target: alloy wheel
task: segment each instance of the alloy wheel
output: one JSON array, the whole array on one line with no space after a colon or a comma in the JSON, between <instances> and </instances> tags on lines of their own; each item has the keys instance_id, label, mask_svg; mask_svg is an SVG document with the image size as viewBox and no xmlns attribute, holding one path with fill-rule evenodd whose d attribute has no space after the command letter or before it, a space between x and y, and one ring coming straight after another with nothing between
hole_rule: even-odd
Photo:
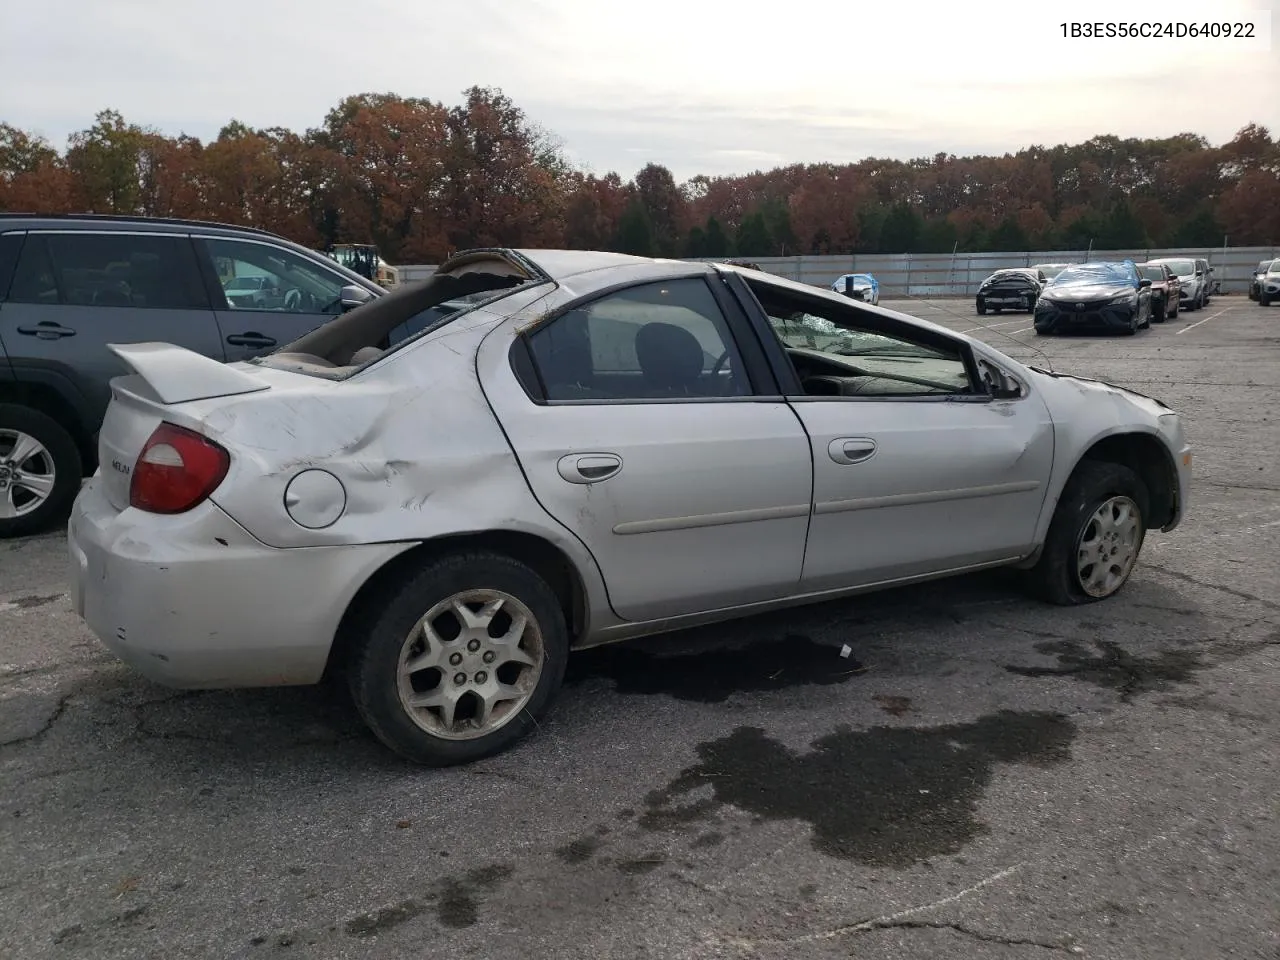
<instances>
[{"instance_id":1,"label":"alloy wheel","mask_svg":"<svg viewBox=\"0 0 1280 960\"><path fill-rule=\"evenodd\" d=\"M471 740L493 733L517 717L536 689L545 658L545 647L539 623L526 605L509 594L497 590L477 589L456 593L432 607L412 629L402 645L397 675L400 703L413 722L432 736L450 740Z\"/></svg>"},{"instance_id":2,"label":"alloy wheel","mask_svg":"<svg viewBox=\"0 0 1280 960\"><path fill-rule=\"evenodd\" d=\"M14 519L33 513L47 501L55 488L56 472L53 456L41 442L29 434L16 430L0 428L0 520Z\"/></svg>"},{"instance_id":3,"label":"alloy wheel","mask_svg":"<svg viewBox=\"0 0 1280 960\"><path fill-rule=\"evenodd\" d=\"M1092 514L1082 530L1077 547L1077 577L1082 589L1091 597L1104 598L1116 592L1130 575L1137 558L1142 522L1139 508L1133 500L1124 496L1115 496L1102 503Z\"/></svg>"}]
</instances>

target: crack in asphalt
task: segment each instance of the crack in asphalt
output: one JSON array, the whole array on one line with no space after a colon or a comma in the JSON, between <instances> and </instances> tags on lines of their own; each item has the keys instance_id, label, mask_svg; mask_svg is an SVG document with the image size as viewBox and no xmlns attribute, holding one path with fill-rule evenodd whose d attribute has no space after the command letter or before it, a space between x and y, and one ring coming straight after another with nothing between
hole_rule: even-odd
<instances>
[{"instance_id":1,"label":"crack in asphalt","mask_svg":"<svg viewBox=\"0 0 1280 960\"><path fill-rule=\"evenodd\" d=\"M60 696L56 703L54 708L39 728L34 732L18 737L0 741L0 748L37 741L46 735L60 719L69 703L77 695L74 691Z\"/></svg>"},{"instance_id":2,"label":"crack in asphalt","mask_svg":"<svg viewBox=\"0 0 1280 960\"><path fill-rule=\"evenodd\" d=\"M1234 597L1258 604L1273 610L1280 610L1280 603L1275 602L1244 591L1205 581L1187 574L1154 564L1146 563L1143 568L1164 574L1180 581L1188 583L1230 595Z\"/></svg>"},{"instance_id":3,"label":"crack in asphalt","mask_svg":"<svg viewBox=\"0 0 1280 960\"><path fill-rule=\"evenodd\" d=\"M908 920L885 922L878 922L873 920L860 924L848 931L851 935L891 929L916 930L949 930L959 934L982 942L1013 946L1032 946L1047 950L1076 954L1084 951L1063 940L1058 942L1024 938L1008 937L1003 935L977 930L957 922L922 921Z\"/></svg>"}]
</instances>

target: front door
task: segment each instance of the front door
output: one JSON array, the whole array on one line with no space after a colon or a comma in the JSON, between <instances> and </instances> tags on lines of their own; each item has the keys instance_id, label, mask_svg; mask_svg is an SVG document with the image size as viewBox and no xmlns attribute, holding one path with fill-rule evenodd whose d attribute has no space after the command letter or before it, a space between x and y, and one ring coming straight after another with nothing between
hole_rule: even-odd
<instances>
[{"instance_id":1,"label":"front door","mask_svg":"<svg viewBox=\"0 0 1280 960\"><path fill-rule=\"evenodd\" d=\"M804 591L876 584L1020 557L1031 548L1052 465L1054 440L1051 416L1039 397L1028 392L1016 399L995 399L981 382L968 346L942 332L863 310L825 292L807 295L760 278L744 279L768 319L767 328L795 386L790 399L810 438L814 465L813 515L802 577Z\"/></svg>"},{"instance_id":2,"label":"front door","mask_svg":"<svg viewBox=\"0 0 1280 960\"><path fill-rule=\"evenodd\" d=\"M800 578L809 516L812 471L807 438L792 409L780 399L760 400L743 361L744 346L733 332L746 318L700 276L635 285L577 306L529 335L527 359L535 369L526 393L509 364L510 334L491 336L484 347L503 353L487 365L496 381L485 387L539 503L587 546L600 566L615 613L632 621L654 620L775 598L794 591Z\"/></svg>"},{"instance_id":3,"label":"front door","mask_svg":"<svg viewBox=\"0 0 1280 960\"><path fill-rule=\"evenodd\" d=\"M295 340L341 313L341 290L348 282L340 275L277 244L258 240L205 236L196 238L196 247L206 259L207 273L217 277L214 306L228 361L239 361L262 355Z\"/></svg>"},{"instance_id":4,"label":"front door","mask_svg":"<svg viewBox=\"0 0 1280 960\"><path fill-rule=\"evenodd\" d=\"M884 582L1018 557L1031 548L1053 456L1053 432L1044 404L1035 396L1021 399L986 402L909 402L890 400L853 403L815 399L798 400L794 407L811 435L814 457L814 514L803 575L806 590Z\"/></svg>"}]
</instances>

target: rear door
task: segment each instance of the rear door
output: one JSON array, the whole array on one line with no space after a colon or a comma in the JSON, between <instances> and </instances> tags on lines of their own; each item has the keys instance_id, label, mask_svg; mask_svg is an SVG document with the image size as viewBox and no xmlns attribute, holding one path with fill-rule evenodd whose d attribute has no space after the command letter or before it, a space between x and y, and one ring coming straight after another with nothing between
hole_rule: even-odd
<instances>
[{"instance_id":1,"label":"rear door","mask_svg":"<svg viewBox=\"0 0 1280 960\"><path fill-rule=\"evenodd\" d=\"M341 289L351 282L335 271L268 240L199 235L195 237L228 361L239 361L264 354L293 341L342 312Z\"/></svg>"},{"instance_id":2,"label":"rear door","mask_svg":"<svg viewBox=\"0 0 1280 960\"><path fill-rule=\"evenodd\" d=\"M190 240L184 235L127 231L29 230L21 249L7 295L0 306L0 334L18 380L51 383L82 398L91 426L95 430L110 399L109 379L130 372L106 344L156 341L172 343L221 361L225 358Z\"/></svg>"},{"instance_id":3,"label":"rear door","mask_svg":"<svg viewBox=\"0 0 1280 960\"><path fill-rule=\"evenodd\" d=\"M588 547L600 565L615 613L633 621L651 620L770 599L793 592L800 577L809 515L812 470L807 439L795 414L779 396L742 314L724 294L721 281L702 275L636 284L581 302L514 344L491 337L502 356L484 365L496 381L485 388L539 503ZM506 355L511 348L525 373L522 388Z\"/></svg>"}]
</instances>

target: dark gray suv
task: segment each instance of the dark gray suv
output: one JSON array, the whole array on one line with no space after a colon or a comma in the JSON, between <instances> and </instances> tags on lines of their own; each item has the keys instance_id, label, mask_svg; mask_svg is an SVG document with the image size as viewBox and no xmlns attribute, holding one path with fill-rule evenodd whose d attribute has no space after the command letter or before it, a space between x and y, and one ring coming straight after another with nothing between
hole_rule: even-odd
<instances>
[{"instance_id":1,"label":"dark gray suv","mask_svg":"<svg viewBox=\"0 0 1280 960\"><path fill-rule=\"evenodd\" d=\"M246 360L290 342L345 310L385 293L383 288L314 251L263 231L192 221L82 215L65 217L0 214L0 539L30 533L63 518L83 479L97 468L96 437L110 399L109 379L129 372L105 345L160 340L227 362Z\"/></svg>"}]
</instances>

